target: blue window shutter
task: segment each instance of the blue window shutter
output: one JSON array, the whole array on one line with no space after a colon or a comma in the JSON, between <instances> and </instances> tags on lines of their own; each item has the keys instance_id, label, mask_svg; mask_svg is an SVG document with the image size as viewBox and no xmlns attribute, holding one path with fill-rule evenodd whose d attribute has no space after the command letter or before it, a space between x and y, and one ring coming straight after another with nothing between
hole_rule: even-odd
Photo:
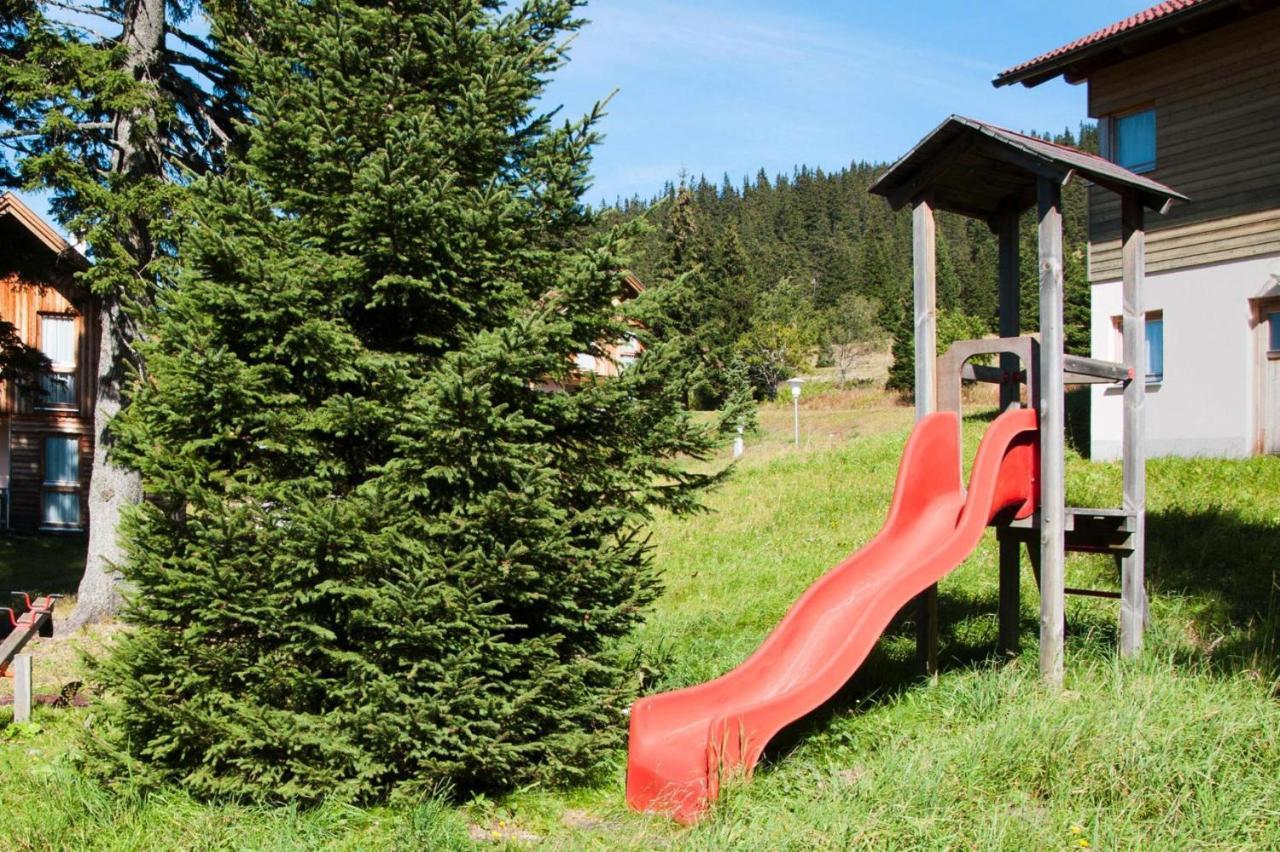
<instances>
[{"instance_id":1,"label":"blue window shutter","mask_svg":"<svg viewBox=\"0 0 1280 852\"><path fill-rule=\"evenodd\" d=\"M1269 312L1267 316L1269 327L1269 351L1280 351L1280 311Z\"/></svg>"}]
</instances>

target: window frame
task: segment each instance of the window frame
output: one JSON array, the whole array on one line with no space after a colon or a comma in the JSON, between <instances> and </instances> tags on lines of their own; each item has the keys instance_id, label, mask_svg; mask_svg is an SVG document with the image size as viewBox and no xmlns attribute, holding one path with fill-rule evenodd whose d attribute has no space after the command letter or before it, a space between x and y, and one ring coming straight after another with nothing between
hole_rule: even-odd
<instances>
[{"instance_id":1,"label":"window frame","mask_svg":"<svg viewBox=\"0 0 1280 852\"><path fill-rule=\"evenodd\" d=\"M51 360L50 370L41 378L42 387L46 379L57 381L64 380L68 382L70 400L50 400L47 395L42 395L35 405L37 409L67 412L79 412L79 371L78 356L81 342L80 337L81 332L78 314L65 312L43 311L38 313L38 333L37 348L48 357L45 348L45 320L66 321L71 323L73 343L72 362L55 362Z\"/></svg>"},{"instance_id":2,"label":"window frame","mask_svg":"<svg viewBox=\"0 0 1280 852\"><path fill-rule=\"evenodd\" d=\"M1261 319L1266 328L1264 332L1265 341L1264 354L1268 360L1280 360L1280 303L1269 306L1264 306L1261 310Z\"/></svg>"},{"instance_id":3,"label":"window frame","mask_svg":"<svg viewBox=\"0 0 1280 852\"><path fill-rule=\"evenodd\" d=\"M1110 161L1136 174L1145 174L1156 170L1159 162L1159 127L1157 111L1153 103L1110 114L1107 141ZM1122 122L1147 113L1151 114L1152 130L1151 149L1151 160L1129 165L1120 161L1120 131Z\"/></svg>"},{"instance_id":4,"label":"window frame","mask_svg":"<svg viewBox=\"0 0 1280 852\"><path fill-rule=\"evenodd\" d=\"M1123 364L1123 317L1119 315L1113 315L1111 319L1113 330L1113 360ZM1144 312L1144 347L1148 345L1147 326L1153 321L1160 322L1163 330L1164 320L1163 309L1156 309ZM1150 366L1148 362L1145 377L1145 385L1150 386L1158 386L1163 384L1165 380L1165 373L1163 369L1159 374L1150 373ZM1164 367L1164 334L1161 338L1161 362Z\"/></svg>"},{"instance_id":5,"label":"window frame","mask_svg":"<svg viewBox=\"0 0 1280 852\"><path fill-rule=\"evenodd\" d=\"M40 440L40 512L41 528L49 530L78 530L83 528L83 514L81 504L82 485L81 476L81 436L75 433L57 432L42 433ZM75 461L76 480L65 479L53 480L49 479L48 443L53 440L63 440L72 444ZM75 494L75 523L54 523L47 520L47 512L46 497L51 494Z\"/></svg>"}]
</instances>

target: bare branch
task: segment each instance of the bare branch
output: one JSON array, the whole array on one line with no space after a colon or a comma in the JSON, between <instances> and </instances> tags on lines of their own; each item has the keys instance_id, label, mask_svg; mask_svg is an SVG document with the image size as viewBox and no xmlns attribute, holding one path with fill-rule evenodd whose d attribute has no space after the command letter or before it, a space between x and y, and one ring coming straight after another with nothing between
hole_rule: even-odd
<instances>
[{"instance_id":1,"label":"bare branch","mask_svg":"<svg viewBox=\"0 0 1280 852\"><path fill-rule=\"evenodd\" d=\"M92 16L109 21L115 24L121 24L121 19L116 11L108 7L89 4L78 4L66 2L60 2L60 0L41 0L46 5L78 14Z\"/></svg>"},{"instance_id":2,"label":"bare branch","mask_svg":"<svg viewBox=\"0 0 1280 852\"><path fill-rule=\"evenodd\" d=\"M96 40L101 43L112 44L118 43L120 37L107 35L86 25L60 19L50 21L52 25L64 30L77 33L83 38Z\"/></svg>"},{"instance_id":3,"label":"bare branch","mask_svg":"<svg viewBox=\"0 0 1280 852\"><path fill-rule=\"evenodd\" d=\"M168 34L172 35L185 44L198 50L213 61L226 64L230 62L228 55L211 42L175 27L168 30Z\"/></svg>"},{"instance_id":4,"label":"bare branch","mask_svg":"<svg viewBox=\"0 0 1280 852\"><path fill-rule=\"evenodd\" d=\"M10 139L33 138L45 135L45 132L38 128L30 129L20 129L15 128L0 132L0 139ZM112 122L79 122L74 125L73 130L84 132L110 129L114 126Z\"/></svg>"},{"instance_id":5,"label":"bare branch","mask_svg":"<svg viewBox=\"0 0 1280 852\"><path fill-rule=\"evenodd\" d=\"M180 66L192 68L216 83L225 84L229 83L229 70L224 66L182 53L166 49L165 56L168 64L172 66Z\"/></svg>"}]
</instances>

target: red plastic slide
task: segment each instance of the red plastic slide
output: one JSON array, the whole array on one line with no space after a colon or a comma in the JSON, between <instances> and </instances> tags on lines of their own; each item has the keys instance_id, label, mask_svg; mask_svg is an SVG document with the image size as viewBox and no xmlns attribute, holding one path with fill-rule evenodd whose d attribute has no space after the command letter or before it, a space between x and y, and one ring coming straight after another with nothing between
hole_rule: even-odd
<instances>
[{"instance_id":1,"label":"red plastic slide","mask_svg":"<svg viewBox=\"0 0 1280 852\"><path fill-rule=\"evenodd\" d=\"M628 804L638 811L668 813L683 823L694 822L717 796L721 776L751 771L769 740L784 727L830 699L861 665L894 615L916 596L955 568L975 549L989 521L1004 511L1024 518L1034 510L1038 459L1036 414L1033 410L1015 409L1003 413L991 424L978 449L967 493L961 482L958 417L951 413L931 414L918 423L905 448L888 517L878 536L816 581L799 599L755 653L735 669L708 683L641 699L632 706L626 786Z\"/></svg>"}]
</instances>

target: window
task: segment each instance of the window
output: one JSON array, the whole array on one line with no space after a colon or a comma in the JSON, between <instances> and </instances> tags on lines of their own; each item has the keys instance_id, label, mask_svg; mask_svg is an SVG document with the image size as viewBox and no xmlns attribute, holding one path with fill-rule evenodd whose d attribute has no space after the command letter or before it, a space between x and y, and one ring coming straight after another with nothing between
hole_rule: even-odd
<instances>
[{"instance_id":1,"label":"window","mask_svg":"<svg viewBox=\"0 0 1280 852\"><path fill-rule=\"evenodd\" d=\"M1154 170L1156 166L1156 120L1154 108L1142 111L1119 116L1114 119L1113 142L1114 162L1135 172L1144 172Z\"/></svg>"},{"instance_id":2,"label":"window","mask_svg":"<svg viewBox=\"0 0 1280 852\"><path fill-rule=\"evenodd\" d=\"M1145 327L1147 382L1162 382L1164 377L1163 359L1164 355L1164 346L1163 321L1162 314L1148 314Z\"/></svg>"},{"instance_id":3,"label":"window","mask_svg":"<svg viewBox=\"0 0 1280 852\"><path fill-rule=\"evenodd\" d=\"M580 353L576 355L576 365L579 371L594 373L596 370L596 360L593 355L586 353Z\"/></svg>"},{"instance_id":4,"label":"window","mask_svg":"<svg viewBox=\"0 0 1280 852\"><path fill-rule=\"evenodd\" d=\"M618 358L620 367L624 369L635 363L638 358L641 351L641 346L638 340L634 336L630 336L620 343L618 350Z\"/></svg>"},{"instance_id":5,"label":"window","mask_svg":"<svg viewBox=\"0 0 1280 852\"><path fill-rule=\"evenodd\" d=\"M1164 379L1164 335L1162 311L1147 312L1145 319L1145 335L1146 379L1147 383L1161 383ZM1123 362L1123 348L1122 317L1113 316L1115 360Z\"/></svg>"},{"instance_id":6,"label":"window","mask_svg":"<svg viewBox=\"0 0 1280 852\"><path fill-rule=\"evenodd\" d=\"M43 525L50 527L78 527L80 523L79 439L75 436L59 436L48 436L44 439L42 509Z\"/></svg>"},{"instance_id":7,"label":"window","mask_svg":"<svg viewBox=\"0 0 1280 852\"><path fill-rule=\"evenodd\" d=\"M1280 311L1271 311L1266 314L1268 326L1268 351L1273 353L1280 352Z\"/></svg>"},{"instance_id":8,"label":"window","mask_svg":"<svg viewBox=\"0 0 1280 852\"><path fill-rule=\"evenodd\" d=\"M77 341L75 317L62 315L41 315L40 320L40 340L42 353L51 361L51 372L42 376L42 388L44 392L43 405L47 407L74 408L76 404L76 357Z\"/></svg>"}]
</instances>

